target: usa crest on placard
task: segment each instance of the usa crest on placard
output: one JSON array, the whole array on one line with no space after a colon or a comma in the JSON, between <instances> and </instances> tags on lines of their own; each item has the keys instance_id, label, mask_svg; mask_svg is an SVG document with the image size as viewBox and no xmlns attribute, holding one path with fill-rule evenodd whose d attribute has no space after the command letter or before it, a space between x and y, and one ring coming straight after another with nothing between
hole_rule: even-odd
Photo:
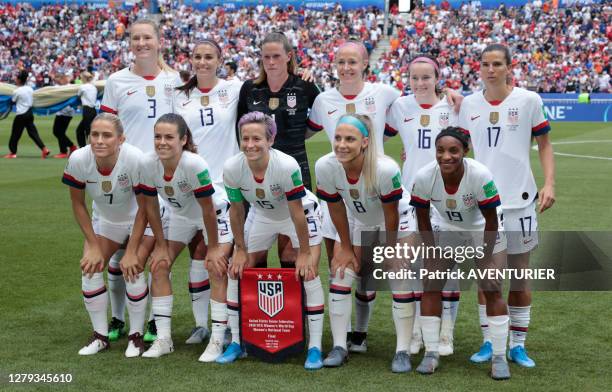
<instances>
[{"instance_id":1,"label":"usa crest on placard","mask_svg":"<svg viewBox=\"0 0 612 392\"><path fill-rule=\"evenodd\" d=\"M284 305L284 300L283 281L258 281L258 305L261 310L270 317L273 317L283 309Z\"/></svg>"}]
</instances>

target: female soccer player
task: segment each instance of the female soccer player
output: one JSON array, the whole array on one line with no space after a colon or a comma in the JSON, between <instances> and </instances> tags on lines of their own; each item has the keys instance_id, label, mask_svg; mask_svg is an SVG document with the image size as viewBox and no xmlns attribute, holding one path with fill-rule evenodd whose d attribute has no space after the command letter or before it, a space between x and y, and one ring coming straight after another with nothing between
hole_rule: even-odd
<instances>
[{"instance_id":1,"label":"female soccer player","mask_svg":"<svg viewBox=\"0 0 612 392\"><path fill-rule=\"evenodd\" d=\"M412 94L398 98L393 104L387 115L386 132L391 135L399 134L403 143L403 149L406 156L402 170L402 183L405 189L411 190L413 186L416 172L427 164L435 160L435 147L433 143L441 130L446 127L456 125L458 120L453 108L446 99L440 99L438 90L439 72L439 64L433 56L418 54L411 62L409 66L409 80ZM443 308L439 352L442 357L453 353L453 333L459 302L459 289L457 280L449 280L442 294ZM411 354L417 354L422 346L422 338L419 317L421 292L415 292L417 313L414 324L414 332L411 341ZM408 214L414 217L414 208L410 207ZM410 227L409 231L414 231L417 227ZM416 222L413 218L410 222Z\"/></svg>"},{"instance_id":2,"label":"female soccer player","mask_svg":"<svg viewBox=\"0 0 612 392\"><path fill-rule=\"evenodd\" d=\"M442 130L435 138L436 161L429 163L417 172L411 196L411 205L415 206L419 232L427 248L436 245L441 248L448 246L459 247L469 243L476 249L481 246L481 257L476 259L477 269L504 269L506 243L505 236L498 223L496 207L500 205L500 199L491 173L484 165L465 157L468 151L469 137L458 128L449 127ZM421 325L425 348L425 356L416 371L423 374L433 374L439 365L439 348L442 305L441 291L446 279L425 279L421 307ZM506 379L511 376L505 354L508 331L508 311L501 294L501 282L485 281L480 284L486 284L484 294L487 301L487 321L490 326L493 354L491 377L495 379ZM430 272L445 271L454 266L455 260L437 259L431 256L424 259L424 267ZM430 219L430 208L432 204L437 212ZM432 227L437 227L436 241L432 232Z\"/></svg>"},{"instance_id":3,"label":"female soccer player","mask_svg":"<svg viewBox=\"0 0 612 392\"><path fill-rule=\"evenodd\" d=\"M197 154L188 126L180 115L169 113L158 118L154 128L154 135L156 152L147 154L144 159L141 189L145 195L157 197L158 191L172 212L168 226L168 250L169 260L153 260L151 266L153 276L152 287L152 306L157 328L157 338L149 349L144 353L143 357L155 358L171 353L174 349L171 337L171 319L173 300L171 283L169 277L172 264L183 248L191 242L195 236L204 226L208 243L208 251L204 264L214 272L211 277L214 285L222 284L224 275L227 270L227 260L218 244L217 222L212 196L215 191L210 178L210 172L206 161Z\"/></svg>"},{"instance_id":4,"label":"female soccer player","mask_svg":"<svg viewBox=\"0 0 612 392\"><path fill-rule=\"evenodd\" d=\"M67 137L66 133L73 116L74 116L75 112L74 108L70 106L67 106L57 112L53 124L53 134L58 140L60 153L54 155L53 158L63 159L68 157L68 154L77 149L73 142ZM57 85L67 85L69 82L69 76L66 74L61 72L56 75Z\"/></svg>"},{"instance_id":5,"label":"female soccer player","mask_svg":"<svg viewBox=\"0 0 612 392\"><path fill-rule=\"evenodd\" d=\"M538 198L538 212L542 213L553 205L555 198L555 168L553 151L548 134L551 128L544 114L542 100L537 94L509 84L512 60L509 48L500 44L493 44L486 47L482 52L480 72L485 89L466 98L459 117L459 125L470 133L475 159L485 165L493 174L503 201L502 214L505 229L508 234L508 268L528 268L530 251L538 245L536 203ZM525 282L513 282L508 298L511 337L508 358L522 366L530 368L535 366L535 362L528 356L524 346L530 319L531 292ZM480 296L480 315L484 342L479 351L471 358L475 362L485 362L491 358L491 347L488 336L487 325L483 317L484 298ZM538 191L530 166L530 150L532 138L537 142L540 161L544 176L544 186Z\"/></svg>"},{"instance_id":6,"label":"female soccer player","mask_svg":"<svg viewBox=\"0 0 612 392\"><path fill-rule=\"evenodd\" d=\"M314 370L322 367L321 352L321 342L323 327L323 312L324 304L323 291L318 273L321 240L320 233L310 234L306 220L320 226L320 217L315 214L316 203L308 202L301 175L300 167L294 158L272 148L277 131L273 118L260 112L252 112L243 116L238 123L241 139L241 152L225 163L224 170L224 182L231 202L230 219L236 246L229 273L228 292L228 309L238 307L238 279L246 267L253 267L265 254L280 233L288 236L293 248L298 248L295 266L296 276L304 279L309 335L309 349L304 368ZM232 342L216 363L231 363L242 355L239 337L237 314L230 313L229 321L232 325ZM243 201L247 200L255 211L246 237L244 227L245 211Z\"/></svg>"},{"instance_id":7,"label":"female soccer player","mask_svg":"<svg viewBox=\"0 0 612 392\"><path fill-rule=\"evenodd\" d=\"M45 159L50 153L42 141L35 125L32 108L33 102L33 89L27 85L28 72L22 69L17 76L15 81L18 88L13 92L12 101L16 106L16 115L13 122L9 144L10 153L3 157L10 159L17 158L17 145L25 127L29 136L42 151L42 158Z\"/></svg>"},{"instance_id":8,"label":"female soccer player","mask_svg":"<svg viewBox=\"0 0 612 392\"><path fill-rule=\"evenodd\" d=\"M211 40L196 41L191 57L191 65L195 75L188 80L185 85L178 88L175 100L175 112L182 115L191 130L198 153L209 163L212 183L219 189L214 195L219 231L219 240L226 258L231 257L233 237L229 221L229 203L223 187L223 164L239 151L234 132L236 121L239 91L242 83L237 80L227 81L217 78L217 71L223 64L222 52L217 43ZM197 323L187 343L200 343L208 334L208 304L211 294L208 286L201 283L208 280L209 274L200 260L192 260L190 268L190 290L192 298L192 309ZM213 326L223 324L223 328L218 331L213 328L213 335L205 352L200 360L204 362L213 362L222 352L223 334L227 320L226 293L226 282L222 285L216 285L213 289L211 305ZM197 249L198 253L205 253L205 247L202 243Z\"/></svg>"},{"instance_id":9,"label":"female soccer player","mask_svg":"<svg viewBox=\"0 0 612 392\"><path fill-rule=\"evenodd\" d=\"M102 111L117 114L124 125L126 141L146 153L154 151L152 131L156 121L162 114L173 112L174 87L182 84L179 74L166 65L161 55L161 37L157 23L148 19L140 19L131 24L129 31L129 47L134 56L133 64L111 75L106 82L101 108ZM109 283L112 313L110 336L111 341L116 340L122 335L124 326L125 288L119 266L124 250L120 249L111 259L109 266ZM145 342L152 342L155 338L155 325L152 314L145 337Z\"/></svg>"},{"instance_id":10,"label":"female soccer player","mask_svg":"<svg viewBox=\"0 0 612 392\"><path fill-rule=\"evenodd\" d=\"M79 88L78 95L80 97L82 106L82 119L76 130L77 141L80 147L84 147L87 143L87 139L90 132L91 123L96 115L96 111L95 106L98 93L97 89L93 83L93 75L89 72L86 71L81 73L82 84Z\"/></svg>"},{"instance_id":11,"label":"female soccer player","mask_svg":"<svg viewBox=\"0 0 612 392\"><path fill-rule=\"evenodd\" d=\"M63 183L69 185L74 215L86 239L81 266L83 272L82 287L85 305L93 324L94 334L92 340L79 351L79 355L92 355L109 347L107 317L108 298L102 272L110 257L128 238L137 213L137 201L134 194L140 183L140 170L143 156L140 150L124 142L123 128L118 117L112 114L102 113L93 120L90 138L91 144L71 154L63 176ZM139 263L142 268L130 271L130 280L126 282L130 323L128 348L125 353L126 357L137 357L145 350L142 338L145 318L145 308L148 289L142 270L147 254L141 254ZM140 228L140 235L136 234L136 244L140 243L141 236L144 231L144 209L138 209ZM93 211L91 220L85 203L85 195L86 191L93 200ZM153 230L162 238L161 226L153 226Z\"/></svg>"},{"instance_id":12,"label":"female soccer player","mask_svg":"<svg viewBox=\"0 0 612 392\"><path fill-rule=\"evenodd\" d=\"M340 118L334 136L334 151L320 158L316 163L317 189L318 196L327 202L332 221L338 232L339 241L331 262L331 280L329 300L331 326L333 337L333 348L324 361L324 365L330 367L340 366L347 360L348 354L347 350L346 333L351 314L351 305L350 296L352 284L360 269L362 232L369 231L374 232L385 231L390 244L394 244L399 225L398 203L402 196L401 177L399 167L392 159L379 153L373 125L367 116L356 114L346 114ZM393 317L397 331L397 351L392 363L392 371L397 372L405 372L410 370L410 364L407 352L410 340L414 310L414 304L409 292L393 290ZM349 216L353 222L352 228L349 224Z\"/></svg>"}]
</instances>

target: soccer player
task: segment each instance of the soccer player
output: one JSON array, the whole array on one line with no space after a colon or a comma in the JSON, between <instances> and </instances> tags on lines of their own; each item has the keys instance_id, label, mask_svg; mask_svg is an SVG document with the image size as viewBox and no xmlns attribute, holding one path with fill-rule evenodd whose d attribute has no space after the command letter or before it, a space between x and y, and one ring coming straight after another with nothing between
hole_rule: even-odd
<instances>
[{"instance_id":1,"label":"soccer player","mask_svg":"<svg viewBox=\"0 0 612 392\"><path fill-rule=\"evenodd\" d=\"M86 308L90 316L94 331L92 340L79 351L79 355L93 355L109 347L107 316L108 297L102 272L111 256L128 238L137 214L137 202L135 194L140 182L140 171L143 155L138 149L124 142L123 128L118 117L112 114L102 113L93 120L90 139L91 144L71 154L62 178L62 182L70 186L70 194L75 218L85 236L84 254L81 260L82 278L82 289ZM127 281L128 312L130 317L130 327L126 357L137 357L145 350L142 335L144 327L146 299L149 291L141 269L130 274L131 280ZM85 192L93 199L92 217L90 218L85 202ZM147 255L141 255L139 264L144 265ZM145 221L141 219L141 235L144 231ZM154 231L161 232L161 227L153 226ZM136 243L140 242L141 237L136 234ZM138 213L143 217L142 212L139 208Z\"/></svg>"},{"instance_id":2,"label":"soccer player","mask_svg":"<svg viewBox=\"0 0 612 392\"><path fill-rule=\"evenodd\" d=\"M475 159L485 165L494 175L502 201L502 215L505 229L508 234L508 268L529 268L529 253L538 245L536 203L538 198L538 212L542 213L553 205L555 198L555 166L552 146L549 140L550 125L544 114L542 100L537 94L509 84L512 60L509 48L500 44L491 44L482 51L480 75L485 87L483 91L477 92L465 99L460 114L459 125L470 133ZM521 366L530 368L535 366L535 362L529 357L525 348L525 341L530 320L531 292L525 281L513 282L508 297L510 316L510 350L507 357ZM490 327L483 316L485 300L480 295L479 302L480 321L484 342L480 349L472 358L472 362L486 362L491 358ZM535 137L544 177L544 186L538 191L530 166L530 146Z\"/></svg>"},{"instance_id":3,"label":"soccer player","mask_svg":"<svg viewBox=\"0 0 612 392\"><path fill-rule=\"evenodd\" d=\"M15 81L18 88L13 92L12 99L13 104L16 105L16 115L13 121L9 143L9 148L10 152L3 157L10 159L17 158L17 148L19 140L23 132L24 128L26 128L29 136L42 151L42 158L45 159L50 153L42 141L35 125L32 108L33 102L33 89L27 85L28 72L22 69L16 77Z\"/></svg>"},{"instance_id":4,"label":"soccer player","mask_svg":"<svg viewBox=\"0 0 612 392\"><path fill-rule=\"evenodd\" d=\"M324 361L326 367L337 367L342 365L348 357L346 333L351 315L351 287L360 269L362 232L367 231L373 232L386 231L388 243L393 244L399 225L398 202L402 198L401 175L398 165L392 159L381 154L376 146L377 140L372 122L367 116L356 114L347 114L341 117L335 130L334 143L334 151L316 161L317 195L327 202L332 221L338 232L339 241L331 262L331 279L329 299L331 328L333 336L333 348ZM398 338L396 354L392 363L392 371L397 372L406 372L410 370L410 363L407 351L409 347L414 311L414 301L410 300L409 291L394 291L392 312ZM351 219L353 224L349 225Z\"/></svg>"},{"instance_id":5,"label":"soccer player","mask_svg":"<svg viewBox=\"0 0 612 392\"><path fill-rule=\"evenodd\" d=\"M448 246L457 247L471 244L475 249L482 247L482 257L475 260L478 269L504 269L506 257L506 239L498 220L496 209L501 203L491 172L483 165L465 156L468 151L469 137L457 127L449 127L442 130L435 138L436 159L417 171L411 195L411 204L415 207L419 231L426 248L436 245L441 249ZM486 310L493 350L491 377L495 379L506 379L510 377L509 367L505 357L509 320L507 307L501 293L501 281L483 281L480 285L487 288L482 292L486 298ZM424 291L421 303L421 325L425 348L425 356L416 371L423 374L432 374L439 366L439 352L441 313L441 291L446 279L432 279L424 279ZM424 266L430 272L445 271L456 262L435 255L425 257ZM430 215L431 205L438 213ZM432 228L437 227L435 237Z\"/></svg>"},{"instance_id":6,"label":"soccer player","mask_svg":"<svg viewBox=\"0 0 612 392\"><path fill-rule=\"evenodd\" d=\"M414 57L409 66L409 80L412 94L398 98L392 105L387 115L386 132L390 135L399 134L402 140L404 153L406 157L402 169L402 183L405 189L411 190L414 183L416 172L427 164L435 160L435 147L433 142L442 129L457 124L457 115L447 100L439 98L438 84L439 78L439 65L436 59L428 55L420 54ZM453 353L453 331L457 314L460 294L457 280L449 280L442 294L443 308L439 352L442 357ZM416 301L416 312L413 335L411 341L410 354L417 354L423 345L419 318L421 292L417 291L415 295ZM410 207L409 215L414 217L414 208ZM414 231L417 227L409 227L409 231Z\"/></svg>"},{"instance_id":7,"label":"soccer player","mask_svg":"<svg viewBox=\"0 0 612 392\"><path fill-rule=\"evenodd\" d=\"M252 112L243 116L238 123L242 152L227 161L224 167L224 182L231 202L230 219L236 246L229 273L227 302L232 333L232 342L221 357L217 358L217 363L231 363L243 355L240 345L238 318L238 280L245 268L255 266L260 259L265 257L267 251L280 233L288 236L292 247L298 248L295 269L296 278L300 277L304 280L309 336L308 354L304 365L306 369L313 370L322 368L321 342L323 329L324 295L318 271L321 236L317 228L320 224L320 217L317 213L318 206L313 194L307 195L302 180L300 168L295 158L272 148L277 131L273 118L260 112ZM245 209L243 204L245 200L251 203L252 221L245 235ZM309 232L308 222L313 222L314 228Z\"/></svg>"},{"instance_id":8,"label":"soccer player","mask_svg":"<svg viewBox=\"0 0 612 392\"><path fill-rule=\"evenodd\" d=\"M335 88L326 91L317 96L310 113L308 123L311 131L318 131L325 130L330 141L333 145L335 129L339 119L346 114L357 113L367 115L372 119L374 132L379 150L383 152L383 142L389 135L385 133L385 121L387 112L392 103L401 95L399 91L385 84L364 82L364 78L367 73L368 65L368 53L363 43L352 40L348 40L338 48L334 60L335 67L339 78L339 85ZM356 324L350 336L349 350L355 352L367 352L367 343L366 339L369 321L373 308L376 296L376 291L367 291L359 290L359 284L355 294ZM330 217L326 203L322 203L323 217L323 234L329 262L332 258L334 245L337 234Z\"/></svg>"},{"instance_id":9,"label":"soccer player","mask_svg":"<svg viewBox=\"0 0 612 392\"><path fill-rule=\"evenodd\" d=\"M145 195L154 197L153 202L157 201L158 190L172 212L168 226L167 238L169 259L154 259L151 264L151 271L153 276L152 287L152 306L157 328L157 338L142 357L155 358L171 353L174 349L171 337L171 322L173 298L170 276L171 267L183 248L190 243L199 231L205 228L208 248L204 264L212 272L211 277L213 285L223 284L223 276L227 271L227 261L218 243L217 220L212 196L215 191L210 176L210 172L206 161L196 153L190 131L183 118L179 114L168 113L158 119L154 127L155 153L146 154L143 164L141 190Z\"/></svg>"},{"instance_id":10,"label":"soccer player","mask_svg":"<svg viewBox=\"0 0 612 392\"><path fill-rule=\"evenodd\" d=\"M234 130L236 123L237 109L239 93L242 83L237 80L228 81L217 78L217 71L223 64L222 52L218 44L211 40L202 40L195 43L191 57L191 64L195 75L182 86L178 88L175 100L175 112L183 116L193 135L193 139L199 155L209 163L211 179L218 190L214 195L219 233L219 241L226 258L231 257L233 237L229 220L229 204L223 186L223 166L226 161L239 152ZM192 299L192 308L196 322L196 326L186 343L200 343L208 334L208 305L211 294L208 285L202 283L208 280L209 275L201 260L191 260L189 285ZM218 284L213 289L211 305L213 324L213 334L207 347L200 360L204 362L214 362L218 356L222 354L223 335L227 321L226 290L226 279L222 285ZM223 328L214 328L222 324Z\"/></svg>"},{"instance_id":11,"label":"soccer player","mask_svg":"<svg viewBox=\"0 0 612 392\"><path fill-rule=\"evenodd\" d=\"M173 109L174 88L182 84L179 75L166 64L161 56L161 39L158 25L154 21L147 19L140 19L131 24L129 31L129 47L134 56L133 64L110 75L105 86L101 107L102 111L117 114L124 125L126 141L146 153L154 151L153 144L153 128L157 119L166 113L171 113ZM111 341L119 339L124 333L125 288L119 263L125 251L121 249L110 259L108 272L112 314L110 336ZM155 340L155 324L151 313L148 327L144 338L146 343Z\"/></svg>"},{"instance_id":12,"label":"soccer player","mask_svg":"<svg viewBox=\"0 0 612 392\"><path fill-rule=\"evenodd\" d=\"M90 131L91 123L96 115L96 111L95 106L98 93L97 89L92 82L94 76L89 72L86 71L81 73L82 84L79 88L78 95L80 97L82 106L82 120L78 125L76 131L77 140L79 147L83 147L87 145L87 141Z\"/></svg>"},{"instance_id":13,"label":"soccer player","mask_svg":"<svg viewBox=\"0 0 612 392\"><path fill-rule=\"evenodd\" d=\"M75 111L73 107L68 105L57 112L53 124L53 134L58 140L60 153L53 155L53 158L64 159L68 157L68 154L77 149L73 142L67 137L66 133ZM57 85L65 85L69 84L69 76L60 70L56 76Z\"/></svg>"}]
</instances>

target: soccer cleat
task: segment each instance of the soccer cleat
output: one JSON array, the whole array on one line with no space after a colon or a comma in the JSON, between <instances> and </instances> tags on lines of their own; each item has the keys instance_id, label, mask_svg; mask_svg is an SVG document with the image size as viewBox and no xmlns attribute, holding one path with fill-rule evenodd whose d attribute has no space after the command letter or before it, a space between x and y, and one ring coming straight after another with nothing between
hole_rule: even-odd
<instances>
[{"instance_id":1,"label":"soccer cleat","mask_svg":"<svg viewBox=\"0 0 612 392\"><path fill-rule=\"evenodd\" d=\"M157 338L152 345L147 351L142 354L142 357L147 358L158 358L164 355L172 353L174 350L173 343L171 338Z\"/></svg>"},{"instance_id":2,"label":"soccer cleat","mask_svg":"<svg viewBox=\"0 0 612 392\"><path fill-rule=\"evenodd\" d=\"M242 358L246 356L241 347L239 343L232 342L227 348L223 354L217 358L215 362L219 364L226 364L231 363L235 361L240 358Z\"/></svg>"},{"instance_id":3,"label":"soccer cleat","mask_svg":"<svg viewBox=\"0 0 612 392\"><path fill-rule=\"evenodd\" d=\"M203 342L209 335L209 331L208 328L204 327L196 327L192 329L192 331L190 337L186 340L185 344L199 344Z\"/></svg>"},{"instance_id":4,"label":"soccer cleat","mask_svg":"<svg viewBox=\"0 0 612 392\"><path fill-rule=\"evenodd\" d=\"M453 342L453 337L451 336L446 335L442 335L440 336L439 347L439 351L438 351L440 356L447 356L452 355L454 351Z\"/></svg>"},{"instance_id":5,"label":"soccer cleat","mask_svg":"<svg viewBox=\"0 0 612 392\"><path fill-rule=\"evenodd\" d=\"M128 336L128 346L125 352L125 358L131 358L138 357L144 353L145 349L143 337L139 332L137 332Z\"/></svg>"},{"instance_id":6,"label":"soccer cleat","mask_svg":"<svg viewBox=\"0 0 612 392\"><path fill-rule=\"evenodd\" d=\"M367 332L359 332L353 331L350 336L350 340L348 346L348 351L356 353L363 353L367 352Z\"/></svg>"},{"instance_id":7,"label":"soccer cleat","mask_svg":"<svg viewBox=\"0 0 612 392\"><path fill-rule=\"evenodd\" d=\"M425 352L423 359L419 365L416 370L418 373L426 375L433 374L439 366L439 353L435 352Z\"/></svg>"},{"instance_id":8,"label":"soccer cleat","mask_svg":"<svg viewBox=\"0 0 612 392\"><path fill-rule=\"evenodd\" d=\"M50 154L50 152L47 147L43 147L42 151L41 156L42 159L46 159Z\"/></svg>"},{"instance_id":9,"label":"soccer cleat","mask_svg":"<svg viewBox=\"0 0 612 392\"><path fill-rule=\"evenodd\" d=\"M322 368L323 366L322 354L319 348L315 347L311 347L308 351L306 360L304 366L305 369L310 370L317 370Z\"/></svg>"},{"instance_id":10,"label":"soccer cleat","mask_svg":"<svg viewBox=\"0 0 612 392\"><path fill-rule=\"evenodd\" d=\"M532 368L536 365L534 361L528 356L526 349L522 346L515 346L507 353L508 360L512 361L522 367L528 368Z\"/></svg>"},{"instance_id":11,"label":"soccer cleat","mask_svg":"<svg viewBox=\"0 0 612 392\"><path fill-rule=\"evenodd\" d=\"M348 361L348 351L340 346L335 346L328 354L322 364L326 367L339 367Z\"/></svg>"},{"instance_id":12,"label":"soccer cleat","mask_svg":"<svg viewBox=\"0 0 612 392\"><path fill-rule=\"evenodd\" d=\"M60 153L53 155L53 158L59 159L63 159L68 158L68 154L66 153Z\"/></svg>"},{"instance_id":13,"label":"soccer cleat","mask_svg":"<svg viewBox=\"0 0 612 392\"><path fill-rule=\"evenodd\" d=\"M148 322L147 329L144 336L144 342L146 343L150 343L154 342L157 338L157 331L156 327L155 320L152 320Z\"/></svg>"},{"instance_id":14,"label":"soccer cleat","mask_svg":"<svg viewBox=\"0 0 612 392\"><path fill-rule=\"evenodd\" d=\"M110 322L108 327L109 331L109 341L116 341L123 336L127 335L126 334L125 322L113 317Z\"/></svg>"},{"instance_id":15,"label":"soccer cleat","mask_svg":"<svg viewBox=\"0 0 612 392\"><path fill-rule=\"evenodd\" d=\"M101 351L108 349L110 345L108 337L100 334L94 331L93 335L88 344L79 350L78 355L92 355L96 354Z\"/></svg>"},{"instance_id":16,"label":"soccer cleat","mask_svg":"<svg viewBox=\"0 0 612 392\"><path fill-rule=\"evenodd\" d=\"M503 354L501 355L493 355L492 360L491 377L495 380L505 380L510 378L510 373L509 366Z\"/></svg>"},{"instance_id":17,"label":"soccer cleat","mask_svg":"<svg viewBox=\"0 0 612 392\"><path fill-rule=\"evenodd\" d=\"M13 159L17 158L17 155L15 154L10 153L5 155L4 154L3 158L8 159Z\"/></svg>"},{"instance_id":18,"label":"soccer cleat","mask_svg":"<svg viewBox=\"0 0 612 392\"><path fill-rule=\"evenodd\" d=\"M391 369L393 373L404 373L409 372L412 368L411 369L410 357L407 351L400 351L395 353L393 360L392 359Z\"/></svg>"},{"instance_id":19,"label":"soccer cleat","mask_svg":"<svg viewBox=\"0 0 612 392\"><path fill-rule=\"evenodd\" d=\"M223 353L223 342L220 340L213 340L211 339L208 344L205 350L201 355L197 361L204 362L215 362Z\"/></svg>"},{"instance_id":20,"label":"soccer cleat","mask_svg":"<svg viewBox=\"0 0 612 392\"><path fill-rule=\"evenodd\" d=\"M486 341L480 347L478 352L474 354L470 357L470 361L474 363L484 363L490 361L492 357L493 352L492 351L492 343L488 341Z\"/></svg>"},{"instance_id":21,"label":"soccer cleat","mask_svg":"<svg viewBox=\"0 0 612 392\"><path fill-rule=\"evenodd\" d=\"M413 333L411 340L410 347L410 354L413 355L418 354L423 347L423 344L422 335L419 331L418 333Z\"/></svg>"}]
</instances>

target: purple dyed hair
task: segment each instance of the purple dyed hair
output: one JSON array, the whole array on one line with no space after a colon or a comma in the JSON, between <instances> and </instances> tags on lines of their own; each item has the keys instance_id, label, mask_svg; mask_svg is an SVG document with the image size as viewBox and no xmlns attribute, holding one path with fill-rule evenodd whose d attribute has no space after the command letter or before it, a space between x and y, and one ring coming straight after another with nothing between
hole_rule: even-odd
<instances>
[{"instance_id":1,"label":"purple dyed hair","mask_svg":"<svg viewBox=\"0 0 612 392\"><path fill-rule=\"evenodd\" d=\"M238 128L241 133L242 127L247 124L255 123L265 125L266 131L266 137L269 141L274 139L277 133L277 127L274 119L270 116L258 111L254 111L246 114L241 117L238 123Z\"/></svg>"}]
</instances>

